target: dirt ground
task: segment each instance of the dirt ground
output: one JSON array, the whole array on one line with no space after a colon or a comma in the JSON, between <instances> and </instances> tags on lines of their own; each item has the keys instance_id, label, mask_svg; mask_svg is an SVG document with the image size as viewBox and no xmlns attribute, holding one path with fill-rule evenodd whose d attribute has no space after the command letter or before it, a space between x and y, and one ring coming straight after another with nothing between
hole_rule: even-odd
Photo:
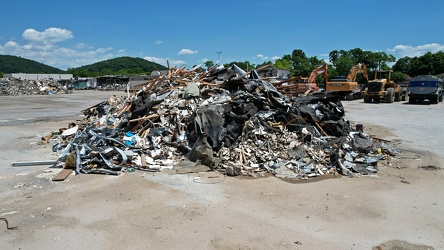
<instances>
[{"instance_id":1,"label":"dirt ground","mask_svg":"<svg viewBox=\"0 0 444 250\"><path fill-rule=\"evenodd\" d=\"M432 105L408 105L404 103L384 104L364 104L361 99L344 103L351 124L364 123L364 132L387 140L399 150L400 154L380 163L378 174L354 178L342 177L318 178L292 183L270 176L258 178L246 177L230 177L214 172L180 175L166 171L159 173L136 171L115 176L101 175L72 175L62 182L53 182L49 179L61 170L42 166L11 167L10 163L18 161L55 160L57 156L51 151L51 145L39 145L40 138L62 127L80 116L78 111L100 102L113 94L122 95L126 93L85 91L63 96L15 97L0 97L0 217L5 218L17 230L8 230L4 222L0 221L0 249L203 249L444 249L444 188L441 151L444 135L437 130L443 123L444 104Z\"/></svg>"}]
</instances>

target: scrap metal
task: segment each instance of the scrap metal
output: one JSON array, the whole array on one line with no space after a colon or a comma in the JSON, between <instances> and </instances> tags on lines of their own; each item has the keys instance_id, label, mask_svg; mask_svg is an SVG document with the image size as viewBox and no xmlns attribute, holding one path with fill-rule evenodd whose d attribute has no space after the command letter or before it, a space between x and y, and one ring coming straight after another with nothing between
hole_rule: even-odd
<instances>
[{"instance_id":1,"label":"scrap metal","mask_svg":"<svg viewBox=\"0 0 444 250\"><path fill-rule=\"evenodd\" d=\"M53 151L59 153L58 163L65 168L73 168L76 173L90 173L117 174L130 168L148 171L160 171L173 168L180 163L189 160L206 166L213 171L222 171L229 175L262 175L270 173L282 178L301 179L324 175L332 176L343 175L371 174L377 172L379 159L385 159L385 154L394 150L372 139L360 131L353 130L347 119L341 102L337 97L326 94L299 96L287 91L278 90L270 81L261 79L255 70L246 72L235 65L228 68L220 67L202 73L199 69L169 68L168 73L139 86L126 96L113 97L83 111L85 118L71 123L67 133L51 133L51 139L54 143Z\"/></svg>"}]
</instances>

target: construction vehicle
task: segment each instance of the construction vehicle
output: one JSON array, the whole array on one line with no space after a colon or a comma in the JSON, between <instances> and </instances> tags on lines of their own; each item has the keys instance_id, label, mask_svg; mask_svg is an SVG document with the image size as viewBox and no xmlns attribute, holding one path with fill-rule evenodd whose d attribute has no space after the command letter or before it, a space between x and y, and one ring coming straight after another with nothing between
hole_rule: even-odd
<instances>
[{"instance_id":1,"label":"construction vehicle","mask_svg":"<svg viewBox=\"0 0 444 250\"><path fill-rule=\"evenodd\" d=\"M430 75L420 75L411 79L409 83L408 98L409 96L409 103L415 103L418 101L423 101L427 99L432 104L437 104L443 101L444 97L443 95L444 93L443 87L444 87L443 79Z\"/></svg>"},{"instance_id":2,"label":"construction vehicle","mask_svg":"<svg viewBox=\"0 0 444 250\"><path fill-rule=\"evenodd\" d=\"M366 88L363 92L363 98L365 103L384 101L387 103L399 102L399 101L407 99L407 87L399 84L395 84L395 82L391 80L391 74L394 70L376 70L374 80L369 81Z\"/></svg>"},{"instance_id":3,"label":"construction vehicle","mask_svg":"<svg viewBox=\"0 0 444 250\"><path fill-rule=\"evenodd\" d=\"M290 78L286 80L279 82L273 84L276 88L285 94L290 95L300 95L307 94L310 92L316 92L320 90L320 89L316 82L316 77L321 74L324 74L324 78L327 79L327 70L328 66L326 64L318 67L312 71L309 77L305 77L299 76Z\"/></svg>"},{"instance_id":4,"label":"construction vehicle","mask_svg":"<svg viewBox=\"0 0 444 250\"><path fill-rule=\"evenodd\" d=\"M326 86L326 92L334 93L342 99L349 100L358 99L362 98L362 89L356 81L357 74L362 72L367 84L368 80L367 70L365 64L356 64L351 68L349 73L346 77L342 76L338 76L333 78L329 81L327 81Z\"/></svg>"}]
</instances>

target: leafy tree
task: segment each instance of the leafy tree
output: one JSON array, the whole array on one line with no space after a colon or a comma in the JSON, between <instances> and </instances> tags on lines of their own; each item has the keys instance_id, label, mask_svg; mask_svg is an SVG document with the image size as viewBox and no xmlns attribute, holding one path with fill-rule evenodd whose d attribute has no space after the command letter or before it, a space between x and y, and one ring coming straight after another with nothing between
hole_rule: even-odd
<instances>
[{"instance_id":1,"label":"leafy tree","mask_svg":"<svg viewBox=\"0 0 444 250\"><path fill-rule=\"evenodd\" d=\"M330 68L329 71L329 75L334 76L340 75L341 76L347 76L351 68L352 67L356 64L354 59L352 55L349 52L342 50L339 51L335 50L329 53L329 55L330 60L333 64L333 68L335 69L334 73L336 73L336 75L330 74Z\"/></svg>"},{"instance_id":2,"label":"leafy tree","mask_svg":"<svg viewBox=\"0 0 444 250\"><path fill-rule=\"evenodd\" d=\"M100 75L103 75L101 76L106 75L113 75L113 71L107 68L103 68L100 72Z\"/></svg>"},{"instance_id":3,"label":"leafy tree","mask_svg":"<svg viewBox=\"0 0 444 250\"><path fill-rule=\"evenodd\" d=\"M84 69L79 72L78 73L79 75L77 76L84 77L92 77L93 75L88 69Z\"/></svg>"},{"instance_id":4,"label":"leafy tree","mask_svg":"<svg viewBox=\"0 0 444 250\"><path fill-rule=\"evenodd\" d=\"M209 60L205 62L205 66L207 67L207 71L208 70L213 67L214 67L214 62L211 60Z\"/></svg>"},{"instance_id":5,"label":"leafy tree","mask_svg":"<svg viewBox=\"0 0 444 250\"><path fill-rule=\"evenodd\" d=\"M364 63L368 58L368 53L359 48L353 48L355 49L350 49L348 52L353 59L354 62L359 62Z\"/></svg>"},{"instance_id":6,"label":"leafy tree","mask_svg":"<svg viewBox=\"0 0 444 250\"><path fill-rule=\"evenodd\" d=\"M383 52L374 52L373 55L373 59L374 61L377 65L377 69L387 69L391 68L387 65L387 62L395 62L396 60L396 58L392 55L388 55L387 53Z\"/></svg>"},{"instance_id":7,"label":"leafy tree","mask_svg":"<svg viewBox=\"0 0 444 250\"><path fill-rule=\"evenodd\" d=\"M369 75L373 75L370 72L375 70L382 69L389 69L388 62L395 62L396 58L392 55L382 52L363 51L363 50L359 48L355 48L348 51L342 50L334 50L329 53L329 58L333 65L329 70L329 76L342 75L348 75L351 68L355 65L359 63L364 63L366 66L369 72ZM360 74L356 77L360 78Z\"/></svg>"},{"instance_id":8,"label":"leafy tree","mask_svg":"<svg viewBox=\"0 0 444 250\"><path fill-rule=\"evenodd\" d=\"M271 65L274 64L270 61L265 61L262 63L257 65L256 68L260 68L267 65Z\"/></svg>"},{"instance_id":9,"label":"leafy tree","mask_svg":"<svg viewBox=\"0 0 444 250\"><path fill-rule=\"evenodd\" d=\"M232 67L230 66L234 64L236 65L240 68L244 70L244 71L248 71L255 68L255 65L250 63L249 61L240 62L236 62L235 61L231 62L223 65L227 68Z\"/></svg>"},{"instance_id":10,"label":"leafy tree","mask_svg":"<svg viewBox=\"0 0 444 250\"><path fill-rule=\"evenodd\" d=\"M309 57L308 60L308 65L310 70L311 68L310 72L316 68L321 65L324 65L325 63L324 61L319 59L315 56L311 57Z\"/></svg>"},{"instance_id":11,"label":"leafy tree","mask_svg":"<svg viewBox=\"0 0 444 250\"><path fill-rule=\"evenodd\" d=\"M144 73L142 68L140 67L137 67L127 70L128 74L133 75L139 75Z\"/></svg>"},{"instance_id":12,"label":"leafy tree","mask_svg":"<svg viewBox=\"0 0 444 250\"><path fill-rule=\"evenodd\" d=\"M409 72L410 68L411 58L407 57L403 57L403 58L398 59L394 65L393 64L392 70L400 72L405 73Z\"/></svg>"},{"instance_id":13,"label":"leafy tree","mask_svg":"<svg viewBox=\"0 0 444 250\"><path fill-rule=\"evenodd\" d=\"M435 52L432 64L433 66L433 74L435 75L439 74L444 73L444 52L442 51L440 51L436 53Z\"/></svg>"},{"instance_id":14,"label":"leafy tree","mask_svg":"<svg viewBox=\"0 0 444 250\"><path fill-rule=\"evenodd\" d=\"M291 56L292 62L292 75L295 76L308 76L311 71L309 67L309 65L308 60L306 55L303 51L299 49L294 49Z\"/></svg>"},{"instance_id":15,"label":"leafy tree","mask_svg":"<svg viewBox=\"0 0 444 250\"><path fill-rule=\"evenodd\" d=\"M432 74L433 70L432 59L433 61L433 56L431 52L427 52L427 53L419 57L416 57L412 58L410 65L410 69L408 73L411 76L423 75L427 75Z\"/></svg>"},{"instance_id":16,"label":"leafy tree","mask_svg":"<svg viewBox=\"0 0 444 250\"><path fill-rule=\"evenodd\" d=\"M397 71L393 72L393 73L391 77L393 81L398 83L403 82L407 79L408 75L407 75L404 73Z\"/></svg>"},{"instance_id":17,"label":"leafy tree","mask_svg":"<svg viewBox=\"0 0 444 250\"><path fill-rule=\"evenodd\" d=\"M410 58L411 57L406 57L400 58L393 66L393 70L402 72L406 73L411 76L424 75L436 75L444 72L444 52L441 51L434 54L430 52L428 52L422 56Z\"/></svg>"},{"instance_id":18,"label":"leafy tree","mask_svg":"<svg viewBox=\"0 0 444 250\"><path fill-rule=\"evenodd\" d=\"M274 64L274 67L282 69L291 70L292 66L292 64L291 55L286 54L281 58L276 60Z\"/></svg>"}]
</instances>

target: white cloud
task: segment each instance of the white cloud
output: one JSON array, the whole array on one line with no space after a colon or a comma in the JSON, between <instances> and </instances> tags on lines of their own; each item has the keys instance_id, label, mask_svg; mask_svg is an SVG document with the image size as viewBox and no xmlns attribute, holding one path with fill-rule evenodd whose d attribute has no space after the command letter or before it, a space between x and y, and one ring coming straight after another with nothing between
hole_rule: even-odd
<instances>
[{"instance_id":1,"label":"white cloud","mask_svg":"<svg viewBox=\"0 0 444 250\"><path fill-rule=\"evenodd\" d=\"M95 51L98 53L104 53L113 49L110 47L107 48L99 48Z\"/></svg>"},{"instance_id":2,"label":"white cloud","mask_svg":"<svg viewBox=\"0 0 444 250\"><path fill-rule=\"evenodd\" d=\"M208 58L204 58L200 60L200 62L205 63L210 60Z\"/></svg>"},{"instance_id":3,"label":"white cloud","mask_svg":"<svg viewBox=\"0 0 444 250\"><path fill-rule=\"evenodd\" d=\"M191 54L197 54L198 52L199 51L195 51L188 49L182 49L179 53L178 51L178 55Z\"/></svg>"},{"instance_id":4,"label":"white cloud","mask_svg":"<svg viewBox=\"0 0 444 250\"><path fill-rule=\"evenodd\" d=\"M57 28L49 28L41 32L37 31L33 29L27 29L23 32L22 37L26 40L31 42L44 43L55 43L67 40L73 38L73 35L71 31L65 29Z\"/></svg>"},{"instance_id":5,"label":"white cloud","mask_svg":"<svg viewBox=\"0 0 444 250\"><path fill-rule=\"evenodd\" d=\"M20 48L20 45L17 43L13 41L8 41L2 48L0 45L0 48L9 49L16 49Z\"/></svg>"},{"instance_id":6,"label":"white cloud","mask_svg":"<svg viewBox=\"0 0 444 250\"><path fill-rule=\"evenodd\" d=\"M72 38L72 32L64 29L54 28L49 28L42 32L35 31L34 29L28 29L23 32L23 44L20 44L14 41L7 41L4 45L0 45L0 54L18 56L36 61L48 65L62 69L77 67L112 58L116 56L111 52L113 48L100 48L96 49L93 47L84 43L79 43L70 47L64 47L57 44L59 42Z\"/></svg>"},{"instance_id":7,"label":"white cloud","mask_svg":"<svg viewBox=\"0 0 444 250\"><path fill-rule=\"evenodd\" d=\"M261 60L265 60L269 59L269 57L265 56L262 54L258 54L253 58L259 58Z\"/></svg>"},{"instance_id":8,"label":"white cloud","mask_svg":"<svg viewBox=\"0 0 444 250\"><path fill-rule=\"evenodd\" d=\"M273 56L275 57L270 58L275 61L276 60L281 59L281 57L277 56Z\"/></svg>"},{"instance_id":9,"label":"white cloud","mask_svg":"<svg viewBox=\"0 0 444 250\"><path fill-rule=\"evenodd\" d=\"M387 49L388 52L399 54L400 58L407 56L408 57L417 57L423 55L428 52L435 53L440 51L444 51L444 45L443 45L436 43L430 43L432 44L427 44L416 46L416 47L408 45L397 45L392 48Z\"/></svg>"},{"instance_id":10,"label":"white cloud","mask_svg":"<svg viewBox=\"0 0 444 250\"><path fill-rule=\"evenodd\" d=\"M154 43L155 45L159 45L163 43L164 42L160 40L156 40Z\"/></svg>"},{"instance_id":11,"label":"white cloud","mask_svg":"<svg viewBox=\"0 0 444 250\"><path fill-rule=\"evenodd\" d=\"M75 45L74 48L79 49L93 49L93 47L85 43L79 43Z\"/></svg>"},{"instance_id":12,"label":"white cloud","mask_svg":"<svg viewBox=\"0 0 444 250\"><path fill-rule=\"evenodd\" d=\"M149 61L157 63L165 66L168 65L167 61L169 62L170 66L180 66L184 64L186 64L186 62L181 60L173 60L166 58L160 58L149 56L145 56L144 59Z\"/></svg>"},{"instance_id":13,"label":"white cloud","mask_svg":"<svg viewBox=\"0 0 444 250\"><path fill-rule=\"evenodd\" d=\"M119 54L123 54L127 51L123 49L122 49L118 51Z\"/></svg>"},{"instance_id":14,"label":"white cloud","mask_svg":"<svg viewBox=\"0 0 444 250\"><path fill-rule=\"evenodd\" d=\"M54 49L55 48L54 45L50 44L36 44L30 43L32 44L27 44L22 46L23 49L31 51L49 51Z\"/></svg>"}]
</instances>

